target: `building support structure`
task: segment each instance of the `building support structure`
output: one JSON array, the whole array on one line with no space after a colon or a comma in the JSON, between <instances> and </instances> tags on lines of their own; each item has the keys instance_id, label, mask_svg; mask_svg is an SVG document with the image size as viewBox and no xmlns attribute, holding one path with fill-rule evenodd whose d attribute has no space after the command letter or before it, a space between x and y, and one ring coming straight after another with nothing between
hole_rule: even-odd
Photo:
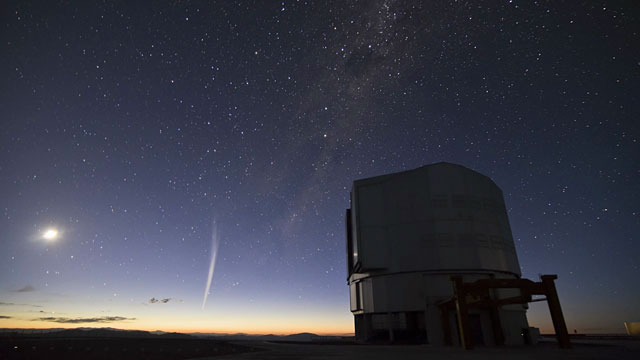
<instances>
[{"instance_id":1,"label":"building support structure","mask_svg":"<svg viewBox=\"0 0 640 360\"><path fill-rule=\"evenodd\" d=\"M451 276L450 279L453 283L454 297L439 304L442 319L442 327L445 345L452 345L451 332L449 321L449 312L455 310L457 315L458 329L461 343L464 349L473 349L473 343L469 318L469 308L481 308L489 310L495 342L499 346L504 345L504 335L500 321L499 308L504 305L517 304L524 304L534 301L531 295L544 295L547 301L559 347L564 348L571 348L569 337L554 281L558 275L541 275L541 282L534 282L528 279L482 279L468 283L464 282L461 276ZM519 289L522 295L501 299L495 299L492 295L493 289Z\"/></svg>"}]
</instances>

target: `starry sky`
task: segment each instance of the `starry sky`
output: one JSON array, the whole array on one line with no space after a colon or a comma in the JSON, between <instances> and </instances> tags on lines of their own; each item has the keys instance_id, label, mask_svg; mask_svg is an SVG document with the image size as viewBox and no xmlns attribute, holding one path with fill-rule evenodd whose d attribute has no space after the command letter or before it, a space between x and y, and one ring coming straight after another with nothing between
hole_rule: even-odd
<instances>
[{"instance_id":1,"label":"starry sky","mask_svg":"<svg viewBox=\"0 0 640 360\"><path fill-rule=\"evenodd\" d=\"M570 332L624 332L623 321L640 320L638 279L640 275L640 134L638 102L640 91L639 15L634 1L369 1L172 1L8 1L1 4L0 63L0 327L37 328L91 326L173 331L352 334L354 321L348 307L344 214L353 180L448 160L488 175L503 189L523 276L535 280L540 273L558 273L557 286ZM534 303L529 310L529 322L545 331L552 329L545 303ZM214 248L217 254L208 300L202 305ZM43 237L48 228L59 232L52 240Z\"/></svg>"}]
</instances>

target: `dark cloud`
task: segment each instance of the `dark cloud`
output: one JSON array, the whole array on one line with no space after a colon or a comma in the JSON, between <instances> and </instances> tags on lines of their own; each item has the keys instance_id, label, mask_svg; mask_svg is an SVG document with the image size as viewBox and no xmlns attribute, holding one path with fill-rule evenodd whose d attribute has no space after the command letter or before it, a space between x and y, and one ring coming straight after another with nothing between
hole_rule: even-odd
<instances>
[{"instance_id":1,"label":"dark cloud","mask_svg":"<svg viewBox=\"0 0 640 360\"><path fill-rule=\"evenodd\" d=\"M0 315L0 319L10 319L13 317L9 316Z\"/></svg>"},{"instance_id":2,"label":"dark cloud","mask_svg":"<svg viewBox=\"0 0 640 360\"><path fill-rule=\"evenodd\" d=\"M53 317L46 317L38 318L31 321L41 321L61 323L68 323L72 324L83 323L104 323L115 322L136 320L136 318L130 318L118 316L111 316L107 317L80 318Z\"/></svg>"},{"instance_id":3,"label":"dark cloud","mask_svg":"<svg viewBox=\"0 0 640 360\"><path fill-rule=\"evenodd\" d=\"M29 285L26 286L20 289L16 290L16 292L32 292L36 290L33 286Z\"/></svg>"},{"instance_id":4,"label":"dark cloud","mask_svg":"<svg viewBox=\"0 0 640 360\"><path fill-rule=\"evenodd\" d=\"M24 306L37 307L41 307L43 306L29 304L17 303L12 303L0 302L0 306Z\"/></svg>"},{"instance_id":5,"label":"dark cloud","mask_svg":"<svg viewBox=\"0 0 640 360\"><path fill-rule=\"evenodd\" d=\"M147 302L150 304L163 303L167 303L171 301L176 302L184 302L181 300L173 298L169 298L157 299L154 297L153 297Z\"/></svg>"}]
</instances>

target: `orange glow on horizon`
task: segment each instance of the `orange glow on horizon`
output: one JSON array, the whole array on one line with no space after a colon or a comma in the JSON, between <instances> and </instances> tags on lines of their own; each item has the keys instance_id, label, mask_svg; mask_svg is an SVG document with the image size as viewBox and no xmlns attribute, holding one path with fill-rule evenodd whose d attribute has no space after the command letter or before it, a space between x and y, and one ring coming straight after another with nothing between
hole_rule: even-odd
<instances>
[{"instance_id":1,"label":"orange glow on horizon","mask_svg":"<svg viewBox=\"0 0 640 360\"><path fill-rule=\"evenodd\" d=\"M189 333L239 334L240 333L250 335L264 335L268 334L279 335L287 335L306 332L324 336L350 336L354 334L353 326L338 326L342 324L336 324L333 326L302 326L299 324L283 324L279 327L270 326L259 321L252 326L242 326L239 324L235 326L220 326L200 324L170 325L162 324L162 321L144 321L106 322L94 323L90 322L84 323L62 323L43 321L37 321L18 319L4 319L0 323L0 328L31 329L50 329L59 328L63 329L84 328L115 328L125 330L160 331L168 332Z\"/></svg>"}]
</instances>

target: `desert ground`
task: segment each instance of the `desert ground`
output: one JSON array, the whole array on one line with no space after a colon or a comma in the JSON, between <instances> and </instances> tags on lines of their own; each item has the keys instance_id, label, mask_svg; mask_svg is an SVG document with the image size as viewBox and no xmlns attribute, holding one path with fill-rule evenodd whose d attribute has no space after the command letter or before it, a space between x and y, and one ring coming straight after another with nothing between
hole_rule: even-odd
<instances>
[{"instance_id":1,"label":"desert ground","mask_svg":"<svg viewBox=\"0 0 640 360\"><path fill-rule=\"evenodd\" d=\"M555 343L548 341L542 342L535 346L528 346L495 348L481 347L466 351L460 348L444 347L437 347L426 345L390 346L386 345L325 345L267 342L237 342L235 344L260 349L257 351L201 358L197 360L214 359L220 360L243 359L249 360L266 359L307 359L312 360L329 359L333 360L350 359L376 360L381 359L444 359L448 360L467 359L503 359L508 360L542 359L546 360L565 359L584 359L613 360L636 359L640 358L640 340L574 340L572 349L558 349Z\"/></svg>"},{"instance_id":2,"label":"desert ground","mask_svg":"<svg viewBox=\"0 0 640 360\"><path fill-rule=\"evenodd\" d=\"M198 337L175 333L158 335L140 331L127 332L101 329L87 330L70 330L40 334L26 334L8 333L0 335L0 359L27 359L31 360L48 359L116 359L121 360L138 359L161 360L177 359L208 360L255 360L286 359L312 360L329 359L333 360L350 359L376 360L387 359L441 359L446 360L469 359L503 359L507 360L534 359L554 360L559 359L586 359L611 360L640 359L640 338L619 336L599 337L572 337L572 349L559 349L553 338L544 337L538 345L507 347L478 347L466 351L458 347L443 347L427 345L365 345L355 343L352 339L335 337L319 339L311 333L307 338L313 340L301 340L304 334L284 337L268 336L234 339L230 338Z\"/></svg>"}]
</instances>

